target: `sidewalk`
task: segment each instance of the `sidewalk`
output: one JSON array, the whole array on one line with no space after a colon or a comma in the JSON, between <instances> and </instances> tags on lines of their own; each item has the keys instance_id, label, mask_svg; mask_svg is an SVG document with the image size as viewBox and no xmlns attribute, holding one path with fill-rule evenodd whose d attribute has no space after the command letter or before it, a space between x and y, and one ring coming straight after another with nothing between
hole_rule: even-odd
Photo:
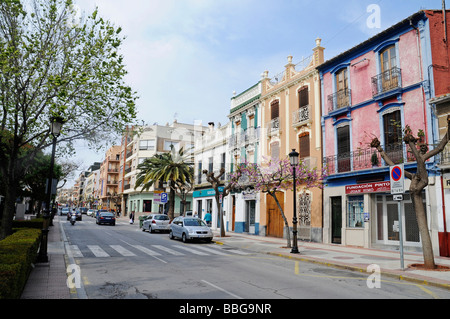
<instances>
[{"instance_id":1,"label":"sidewalk","mask_svg":"<svg viewBox=\"0 0 450 319\"><path fill-rule=\"evenodd\" d=\"M36 263L33 268L27 282L21 297L21 299L67 299L76 298L76 295L71 294L70 290L67 286L66 282L67 278L66 269L66 256L64 242L61 235L60 216L55 216L53 222L54 226L51 226L48 234L48 244L47 252L49 261L46 263Z\"/></svg>"},{"instance_id":2,"label":"sidewalk","mask_svg":"<svg viewBox=\"0 0 450 319\"><path fill-rule=\"evenodd\" d=\"M217 244L291 259L296 260L316 263L331 267L351 270L369 274L367 267L372 264L378 265L382 275L419 284L427 285L450 289L450 271L435 271L418 270L408 266L423 263L423 257L422 253L410 252L404 252L404 270L401 269L400 252L395 250L388 250L372 249L343 246L335 244L327 244L298 241L299 254L290 253L291 249L286 247L287 243L286 239L270 237L265 237L231 232L227 232L225 237L220 237L218 231L214 231L214 239ZM440 257L435 257L435 264L450 267L450 258Z\"/></svg>"},{"instance_id":3,"label":"sidewalk","mask_svg":"<svg viewBox=\"0 0 450 319\"><path fill-rule=\"evenodd\" d=\"M278 238L257 236L231 232L227 232L225 237L220 237L216 230L214 239L215 243L228 247L234 247L249 251L287 258L296 260L316 263L331 267L336 267L366 273L368 265L375 264L380 266L382 275L416 283L450 289L450 271L427 271L408 268L408 264L423 263L423 258L421 253L404 252L404 259L405 270L400 270L400 253L397 251L370 249L343 246L331 244L311 243L299 241L298 246L300 254L291 254L289 248L285 248L287 240ZM66 268L70 258L66 255L64 238L61 231L60 216L55 216L53 224L50 228L48 242L49 263L36 264L29 277L22 295L22 299L68 299L87 298L87 296L79 295L78 289L69 290L66 283L67 277ZM435 262L439 265L450 266L450 258L435 257ZM129 222L125 217L117 221L124 224ZM139 222L135 222L132 227L139 228Z\"/></svg>"}]
</instances>

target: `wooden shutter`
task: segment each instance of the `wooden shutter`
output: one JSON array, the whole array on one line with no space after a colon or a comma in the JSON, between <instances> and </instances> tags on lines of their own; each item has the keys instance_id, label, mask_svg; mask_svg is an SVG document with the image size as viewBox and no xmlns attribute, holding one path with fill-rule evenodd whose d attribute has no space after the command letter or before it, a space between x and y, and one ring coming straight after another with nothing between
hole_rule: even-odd
<instances>
[{"instance_id":1,"label":"wooden shutter","mask_svg":"<svg viewBox=\"0 0 450 319\"><path fill-rule=\"evenodd\" d=\"M272 120L279 117L279 102L278 100L271 103L271 120Z\"/></svg>"},{"instance_id":2,"label":"wooden shutter","mask_svg":"<svg viewBox=\"0 0 450 319\"><path fill-rule=\"evenodd\" d=\"M305 106L309 104L309 95L308 88L309 87L305 86L298 91L299 101L299 107Z\"/></svg>"},{"instance_id":3,"label":"wooden shutter","mask_svg":"<svg viewBox=\"0 0 450 319\"><path fill-rule=\"evenodd\" d=\"M299 154L300 158L310 157L310 142L309 133L304 133L299 136L299 150L300 150Z\"/></svg>"}]
</instances>

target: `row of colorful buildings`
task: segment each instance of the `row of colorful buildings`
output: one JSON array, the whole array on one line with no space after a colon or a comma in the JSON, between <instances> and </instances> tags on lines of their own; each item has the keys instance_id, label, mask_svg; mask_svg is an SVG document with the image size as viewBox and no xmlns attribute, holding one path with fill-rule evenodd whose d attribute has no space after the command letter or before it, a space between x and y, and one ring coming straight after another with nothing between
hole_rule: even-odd
<instances>
[{"instance_id":1,"label":"row of colorful buildings","mask_svg":"<svg viewBox=\"0 0 450 319\"><path fill-rule=\"evenodd\" d=\"M326 186L322 189L298 189L295 195L292 190L279 192L277 196L292 228L294 195L297 207L299 239L333 244L396 249L399 245L398 204L390 193L389 167L374 149L369 146L371 139L376 136L394 163L403 163L406 170L416 171L416 163L402 141L402 129L408 124L432 150L447 133L447 116L450 112L450 66L448 42L450 11L434 10L422 10L333 58L325 60L321 40L317 39L311 55L296 64L290 55L282 72L270 77L267 70L246 90L232 96L228 123L224 125L210 123L204 126L200 123L145 126L124 136L118 154L116 187L109 189L121 198L120 211L152 212L165 210L161 194L167 192L167 185L156 185L149 193L134 189L137 165L153 154L167 151L170 145L189 149L195 165L195 183L191 189L186 189L188 209L203 217L206 212L212 212L214 229L220 226L214 192L201 171L206 170L218 172L223 167L229 174L239 163L250 162L260 163L263 157L284 158L295 148L301 159L311 167L327 168ZM269 195L256 192L249 185L222 199L226 230L265 236L285 237L287 230L273 198ZM426 163L430 181L424 192L424 203L435 255L450 256L450 240L448 235L450 195L450 147ZM407 191L401 204L405 249L421 250L421 241L410 196ZM181 201L177 196L176 213L182 212ZM409 189L409 181L405 180L405 189Z\"/></svg>"}]
</instances>

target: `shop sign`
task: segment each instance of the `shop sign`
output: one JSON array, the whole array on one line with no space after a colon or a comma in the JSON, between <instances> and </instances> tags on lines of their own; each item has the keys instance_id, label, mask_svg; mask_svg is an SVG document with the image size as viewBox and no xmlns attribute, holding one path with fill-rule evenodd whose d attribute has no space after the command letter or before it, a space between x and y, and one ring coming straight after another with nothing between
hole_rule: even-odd
<instances>
[{"instance_id":1,"label":"shop sign","mask_svg":"<svg viewBox=\"0 0 450 319\"><path fill-rule=\"evenodd\" d=\"M377 182L361 184L351 185L347 185L345 188L346 194L354 194L371 193L390 192L391 188L390 187L390 182L388 181L385 181L381 182Z\"/></svg>"}]
</instances>

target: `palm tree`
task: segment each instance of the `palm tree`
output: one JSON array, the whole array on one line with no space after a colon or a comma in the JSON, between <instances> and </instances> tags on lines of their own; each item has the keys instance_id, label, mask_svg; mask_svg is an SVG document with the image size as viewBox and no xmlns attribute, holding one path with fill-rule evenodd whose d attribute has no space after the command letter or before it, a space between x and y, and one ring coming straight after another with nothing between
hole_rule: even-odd
<instances>
[{"instance_id":1,"label":"palm tree","mask_svg":"<svg viewBox=\"0 0 450 319\"><path fill-rule=\"evenodd\" d=\"M148 191L156 182L161 181L168 183L170 188L169 199L169 208L168 215L170 219L174 218L175 195L178 187L179 188L184 185L192 183L194 174L193 163L191 156L184 154L183 147L177 152L171 145L171 150L169 153L157 154L141 163L138 167L139 172L137 176L136 184L135 188L142 186L142 191L146 190Z\"/></svg>"}]
</instances>

